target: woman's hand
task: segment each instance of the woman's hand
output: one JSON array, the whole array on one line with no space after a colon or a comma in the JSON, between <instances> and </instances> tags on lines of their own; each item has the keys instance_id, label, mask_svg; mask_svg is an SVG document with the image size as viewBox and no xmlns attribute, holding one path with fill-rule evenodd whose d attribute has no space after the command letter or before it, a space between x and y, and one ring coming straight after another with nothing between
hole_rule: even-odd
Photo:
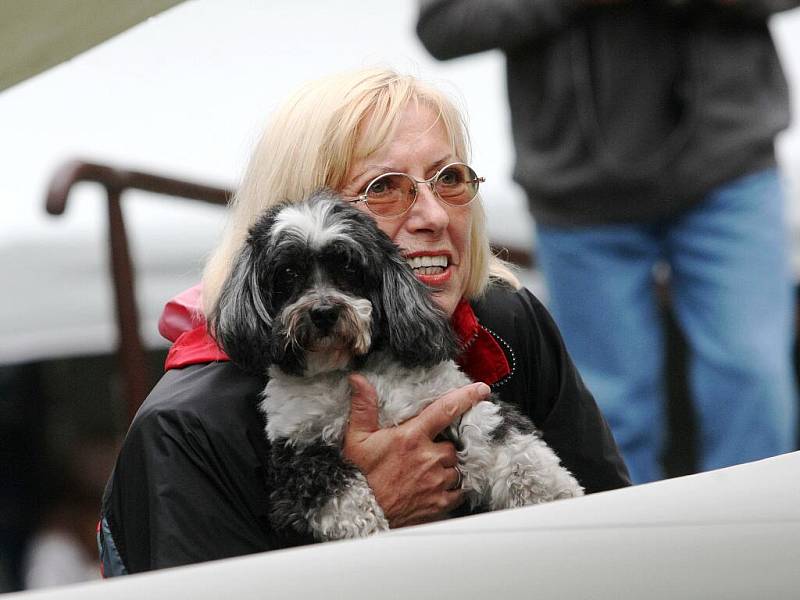
<instances>
[{"instance_id":1,"label":"woman's hand","mask_svg":"<svg viewBox=\"0 0 800 600\"><path fill-rule=\"evenodd\" d=\"M398 426L381 429L378 423L377 395L375 389L363 376L355 374L349 377L352 390L350 422L345 433L343 452L345 457L362 471L392 528L436 520L444 517L464 500L462 490L454 488L459 480L456 451L452 442L434 442L435 437L455 420L477 403L489 395L490 389L485 383L474 383L451 391L440 397L415 417Z\"/></svg>"}]
</instances>

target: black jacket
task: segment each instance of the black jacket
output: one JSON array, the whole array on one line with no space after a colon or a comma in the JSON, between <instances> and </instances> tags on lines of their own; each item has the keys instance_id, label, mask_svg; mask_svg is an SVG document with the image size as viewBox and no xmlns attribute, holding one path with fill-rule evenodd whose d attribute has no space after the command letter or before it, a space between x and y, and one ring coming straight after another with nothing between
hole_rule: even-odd
<instances>
[{"instance_id":1,"label":"black jacket","mask_svg":"<svg viewBox=\"0 0 800 600\"><path fill-rule=\"evenodd\" d=\"M265 551L313 541L279 534L270 527L268 516L269 492L266 475L268 451L263 415L256 409L265 380L246 375L230 362L210 362L168 371L150 394L133 421L104 495L100 539L106 577ZM483 300L472 305L480 323L499 343L512 371L491 386L502 399L521 406L588 493L629 485L629 477L609 430L570 359L555 326L545 308L526 290L516 291L494 286Z\"/></svg>"},{"instance_id":2,"label":"black jacket","mask_svg":"<svg viewBox=\"0 0 800 600\"><path fill-rule=\"evenodd\" d=\"M672 216L702 200L714 187L744 175L775 165L774 136L789 124L788 88L766 22L771 13L798 6L798 0L662 0L619 2L585 2L578 0L423 0L416 32L428 50L437 58L446 59L491 49L501 49L506 57L508 95L516 157L514 177L527 193L532 213L539 223L574 225L652 220Z\"/></svg>"}]
</instances>

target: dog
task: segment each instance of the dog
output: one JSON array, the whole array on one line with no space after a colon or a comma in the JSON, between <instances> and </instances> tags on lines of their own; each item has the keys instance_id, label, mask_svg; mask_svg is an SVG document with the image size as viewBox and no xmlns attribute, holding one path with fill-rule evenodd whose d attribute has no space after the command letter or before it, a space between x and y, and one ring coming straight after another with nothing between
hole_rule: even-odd
<instances>
[{"instance_id":1,"label":"dog","mask_svg":"<svg viewBox=\"0 0 800 600\"><path fill-rule=\"evenodd\" d=\"M303 202L280 205L266 211L250 230L211 316L211 331L232 361L248 372L269 376L260 407L266 415L266 432L271 448L270 520L276 528L291 527L320 541L367 536L390 527L363 474L340 454L350 408L349 372L359 371L377 388L380 426L395 426L414 416L440 395L471 382L453 360L460 348L446 316L436 305L428 288L416 278L397 246L379 229L371 217L328 190L320 190ZM584 490L539 435L531 422L513 407L492 397L475 405L444 433L456 444L463 492L471 507L495 510L579 496Z\"/></svg>"}]
</instances>

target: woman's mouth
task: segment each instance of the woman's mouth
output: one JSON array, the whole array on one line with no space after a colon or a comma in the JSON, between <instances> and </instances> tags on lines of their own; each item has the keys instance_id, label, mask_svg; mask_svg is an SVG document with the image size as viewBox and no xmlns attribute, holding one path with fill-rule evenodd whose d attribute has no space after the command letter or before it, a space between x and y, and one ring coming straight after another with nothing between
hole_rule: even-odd
<instances>
[{"instance_id":1,"label":"woman's mouth","mask_svg":"<svg viewBox=\"0 0 800 600\"><path fill-rule=\"evenodd\" d=\"M451 274L449 269L450 263L449 256L445 255L420 255L405 258L419 280L428 285L436 287L440 286L450 279Z\"/></svg>"},{"instance_id":2,"label":"woman's mouth","mask_svg":"<svg viewBox=\"0 0 800 600\"><path fill-rule=\"evenodd\" d=\"M417 256L406 259L416 275L437 275L443 273L448 265L448 257L443 255L436 256Z\"/></svg>"}]
</instances>

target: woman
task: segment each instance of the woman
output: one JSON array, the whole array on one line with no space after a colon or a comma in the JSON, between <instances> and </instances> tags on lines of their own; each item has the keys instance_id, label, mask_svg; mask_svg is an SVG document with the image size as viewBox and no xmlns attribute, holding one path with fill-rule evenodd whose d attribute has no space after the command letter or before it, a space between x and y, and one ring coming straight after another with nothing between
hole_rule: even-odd
<instances>
[{"instance_id":1,"label":"woman","mask_svg":"<svg viewBox=\"0 0 800 600\"><path fill-rule=\"evenodd\" d=\"M476 383L443 395L417 417L395 428L378 429L374 389L358 374L351 375L352 407L343 453L363 472L392 527L425 522L451 515L462 503L455 451L451 443L435 441L439 432L493 389L504 400L518 404L532 419L588 493L628 485L627 472L606 425L578 375L546 310L490 252L479 198L454 207L436 194L437 182L452 162L468 162L466 131L458 111L443 95L418 81L386 70L366 70L318 81L300 90L275 116L256 149L233 204L230 225L204 274L202 306L209 315L247 230L264 208L284 200L301 200L318 188L327 185L375 216L378 226L399 245L420 279L430 286L465 346L459 362ZM134 572L250 553L310 542L286 531L273 529L268 522L267 449L263 418L256 408L265 379L246 375L226 359L206 330L204 319L192 313L194 300L169 304L163 322L174 344L167 359L167 373L148 397L133 422L106 491L100 537L106 575ZM370 194L387 182L380 177L389 172L407 174L408 193L389 216L369 203Z\"/></svg>"}]
</instances>

